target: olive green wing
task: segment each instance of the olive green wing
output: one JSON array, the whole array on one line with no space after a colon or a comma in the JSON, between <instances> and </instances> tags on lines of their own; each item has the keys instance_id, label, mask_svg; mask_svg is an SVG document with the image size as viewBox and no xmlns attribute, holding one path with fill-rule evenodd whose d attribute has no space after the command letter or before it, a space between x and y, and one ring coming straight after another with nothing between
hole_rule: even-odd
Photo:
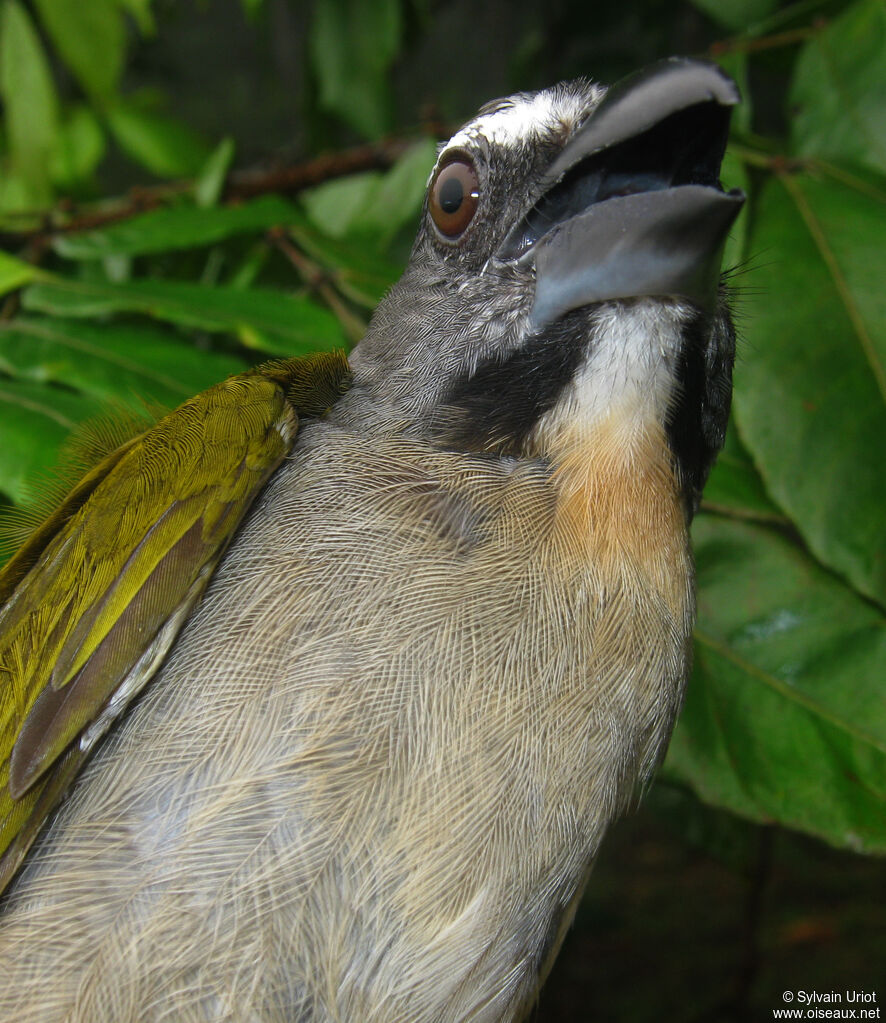
<instances>
[{"instance_id":1,"label":"olive green wing","mask_svg":"<svg viewBox=\"0 0 886 1023\"><path fill-rule=\"evenodd\" d=\"M279 360L229 379L197 396L103 459L71 491L59 507L0 572L0 778L0 891L9 882L42 824L102 734L155 673L201 595L245 512L292 446L300 417L322 414L347 388L350 374L343 353L322 354L304 359Z\"/></svg>"}]
</instances>

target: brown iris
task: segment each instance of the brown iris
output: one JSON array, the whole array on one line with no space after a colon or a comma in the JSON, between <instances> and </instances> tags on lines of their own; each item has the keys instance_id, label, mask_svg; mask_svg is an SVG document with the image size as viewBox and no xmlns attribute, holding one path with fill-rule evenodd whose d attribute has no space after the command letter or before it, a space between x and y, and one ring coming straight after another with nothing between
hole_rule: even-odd
<instances>
[{"instance_id":1,"label":"brown iris","mask_svg":"<svg viewBox=\"0 0 886 1023\"><path fill-rule=\"evenodd\" d=\"M476 213L479 197L479 180L473 165L467 157L461 155L452 159L440 168L431 186L429 198L429 208L432 219L440 233L447 238L454 239L463 233L470 223Z\"/></svg>"}]
</instances>

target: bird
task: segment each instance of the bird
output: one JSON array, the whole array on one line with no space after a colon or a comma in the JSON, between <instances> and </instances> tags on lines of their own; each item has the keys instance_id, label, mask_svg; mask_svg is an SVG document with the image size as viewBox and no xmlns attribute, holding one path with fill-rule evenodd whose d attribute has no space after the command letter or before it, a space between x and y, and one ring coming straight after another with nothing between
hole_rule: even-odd
<instances>
[{"instance_id":1,"label":"bird","mask_svg":"<svg viewBox=\"0 0 886 1023\"><path fill-rule=\"evenodd\" d=\"M718 182L737 87L715 64L670 57L607 87L583 78L489 102L438 151L410 261L351 354L275 361L214 387L103 456L0 574L0 684L3 690L0 1017L35 1022L258 1021L265 1023L503 1023L527 1017L566 933L608 827L643 791L665 751L690 671L695 602L689 527L728 424L735 342L721 251L745 197Z\"/></svg>"}]
</instances>

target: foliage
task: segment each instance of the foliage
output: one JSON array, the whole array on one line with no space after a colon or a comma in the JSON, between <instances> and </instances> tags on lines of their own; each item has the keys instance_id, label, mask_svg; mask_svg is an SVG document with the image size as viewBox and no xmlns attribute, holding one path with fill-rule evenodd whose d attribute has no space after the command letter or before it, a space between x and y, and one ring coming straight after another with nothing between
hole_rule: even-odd
<instances>
[{"instance_id":1,"label":"foliage","mask_svg":"<svg viewBox=\"0 0 886 1023\"><path fill-rule=\"evenodd\" d=\"M696 670L666 766L666 775L689 784L703 799L761 821L779 821L856 850L886 852L886 621L886 558L884 445L886 422L886 307L883 290L886 196L881 119L871 113L886 87L886 8L876 0L858 0L833 19L804 33L787 93L794 112L788 139L767 139L737 131L733 152L750 172L750 208L743 256L755 264L737 300L744 340L736 372L733 435L706 494L706 509L694 529L699 578L699 619L696 636ZM740 78L753 66L755 47L749 39L739 59Z\"/></svg>"},{"instance_id":2,"label":"foliage","mask_svg":"<svg viewBox=\"0 0 886 1023\"><path fill-rule=\"evenodd\" d=\"M886 477L883 454L886 434L886 126L886 9L881 1L695 0L712 37L735 34L710 50L742 85L746 101L737 118L723 183L747 190L749 204L728 249L742 341L736 375L733 426L693 529L700 582L695 675L662 775L667 782L692 789L703 801L760 822L779 822L855 850L886 852ZM236 202L225 191L235 153L230 137L212 147L191 127L170 115L156 95L125 91L127 53L158 28L149 0L0 0L0 91L3 101L0 291L8 296L0 320L0 492L25 506L70 429L109 402L134 403L137 396L172 404L266 353L296 354L351 341L401 267L435 149L428 137L403 148L392 167L339 177L289 199L269 195ZM389 71L416 33L434 33L429 13L406 1L316 0L311 7L306 119L329 116L371 140L396 124ZM112 142L137 165L158 176L189 179L152 193L149 211L127 198L88 203ZM265 12L261 0L242 0L253 32ZM527 36L523 68L542 44ZM59 195L81 203L72 212Z\"/></svg>"}]
</instances>

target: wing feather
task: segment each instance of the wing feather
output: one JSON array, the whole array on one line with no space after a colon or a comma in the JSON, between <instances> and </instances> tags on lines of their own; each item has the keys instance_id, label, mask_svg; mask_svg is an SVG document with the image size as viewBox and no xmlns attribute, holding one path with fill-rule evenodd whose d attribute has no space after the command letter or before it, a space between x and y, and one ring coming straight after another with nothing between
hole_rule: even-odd
<instances>
[{"instance_id":1,"label":"wing feather","mask_svg":"<svg viewBox=\"0 0 886 1023\"><path fill-rule=\"evenodd\" d=\"M73 779L97 739L153 676L202 592L246 511L293 444L300 415L320 415L348 388L347 361L342 353L324 353L305 359L279 360L225 381L194 398L103 459L75 487L0 574L0 723L0 892L16 870L44 820Z\"/></svg>"}]
</instances>

